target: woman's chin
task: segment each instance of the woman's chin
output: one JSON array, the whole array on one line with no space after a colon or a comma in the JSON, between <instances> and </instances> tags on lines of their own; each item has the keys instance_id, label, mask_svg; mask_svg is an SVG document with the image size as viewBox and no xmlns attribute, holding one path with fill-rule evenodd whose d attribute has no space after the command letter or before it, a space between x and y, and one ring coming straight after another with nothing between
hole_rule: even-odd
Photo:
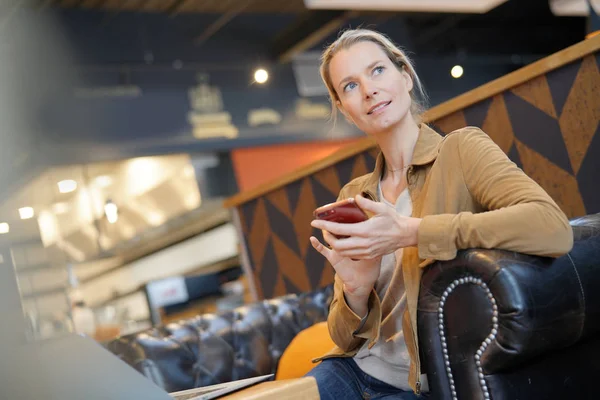
<instances>
[{"instance_id":1,"label":"woman's chin","mask_svg":"<svg viewBox=\"0 0 600 400\"><path fill-rule=\"evenodd\" d=\"M379 120L375 123L371 124L369 131L374 135L378 134L379 133L387 133L391 129L398 125L399 121L395 119L387 118Z\"/></svg>"}]
</instances>

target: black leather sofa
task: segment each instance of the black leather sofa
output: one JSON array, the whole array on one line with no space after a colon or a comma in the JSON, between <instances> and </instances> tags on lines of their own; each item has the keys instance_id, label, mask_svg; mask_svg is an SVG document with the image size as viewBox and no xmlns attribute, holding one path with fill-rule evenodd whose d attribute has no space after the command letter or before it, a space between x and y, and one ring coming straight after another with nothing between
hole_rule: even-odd
<instances>
[{"instance_id":1,"label":"black leather sofa","mask_svg":"<svg viewBox=\"0 0 600 400\"><path fill-rule=\"evenodd\" d=\"M315 292L298 295L290 295L246 305L231 311L218 314L207 314L118 338L107 343L107 348L165 390L171 392L274 373L280 357L293 338L301 331L327 318L328 308L332 298L333 290L331 285Z\"/></svg>"},{"instance_id":2,"label":"black leather sofa","mask_svg":"<svg viewBox=\"0 0 600 400\"><path fill-rule=\"evenodd\" d=\"M596 399L600 397L594 378L600 377L600 213L570 221L574 231L574 247L570 253L555 260L502 251L484 250L466 250L453 261L433 264L424 274L420 292L418 319L421 348L430 387L439 399L534 399Z\"/></svg>"},{"instance_id":3,"label":"black leather sofa","mask_svg":"<svg viewBox=\"0 0 600 400\"><path fill-rule=\"evenodd\" d=\"M463 251L452 261L434 263L424 272L420 294L418 324L423 362L433 399L597 399L594 377L600 376L600 213L571 221L575 240L574 248L568 255L555 259L529 256L508 251L472 249ZM275 372L280 356L293 337L304 328L325 319L333 289L329 286L315 292L263 301L217 315L207 315L115 339L107 344L108 348L154 382L169 392Z\"/></svg>"}]
</instances>

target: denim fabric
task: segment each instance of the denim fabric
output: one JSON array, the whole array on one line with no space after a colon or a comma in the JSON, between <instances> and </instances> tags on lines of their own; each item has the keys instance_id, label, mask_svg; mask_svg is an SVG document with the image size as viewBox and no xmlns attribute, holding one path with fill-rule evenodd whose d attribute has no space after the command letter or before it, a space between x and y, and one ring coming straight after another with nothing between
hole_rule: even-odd
<instances>
[{"instance_id":1,"label":"denim fabric","mask_svg":"<svg viewBox=\"0 0 600 400\"><path fill-rule=\"evenodd\" d=\"M411 391L404 391L372 377L361 370L352 358L340 357L324 359L323 361L309 372L306 376L310 376L316 378L321 400L351 400L355 399L376 400L382 399L389 400L414 400L429 399L428 394L417 395Z\"/></svg>"}]
</instances>

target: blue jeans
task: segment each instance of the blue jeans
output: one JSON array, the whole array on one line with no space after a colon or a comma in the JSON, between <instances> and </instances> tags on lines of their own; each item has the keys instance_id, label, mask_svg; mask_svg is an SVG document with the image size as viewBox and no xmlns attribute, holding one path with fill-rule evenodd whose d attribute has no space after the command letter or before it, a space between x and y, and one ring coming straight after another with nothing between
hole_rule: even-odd
<instances>
[{"instance_id":1,"label":"blue jeans","mask_svg":"<svg viewBox=\"0 0 600 400\"><path fill-rule=\"evenodd\" d=\"M412 391L403 391L377 379L367 374L361 370L352 358L341 357L327 358L305 375L316 378L321 400L347 400L357 399L373 400L377 399L394 400L413 400L428 399L428 394L417 395Z\"/></svg>"}]
</instances>

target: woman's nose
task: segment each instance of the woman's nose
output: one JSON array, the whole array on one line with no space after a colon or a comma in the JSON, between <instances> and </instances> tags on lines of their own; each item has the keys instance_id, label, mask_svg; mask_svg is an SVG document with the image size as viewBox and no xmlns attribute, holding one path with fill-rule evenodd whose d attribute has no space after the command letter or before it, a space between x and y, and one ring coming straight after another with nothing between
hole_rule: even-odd
<instances>
[{"instance_id":1,"label":"woman's nose","mask_svg":"<svg viewBox=\"0 0 600 400\"><path fill-rule=\"evenodd\" d=\"M378 90L374 87L366 86L367 85L363 86L364 90L364 97L368 99L374 97L378 94Z\"/></svg>"}]
</instances>

